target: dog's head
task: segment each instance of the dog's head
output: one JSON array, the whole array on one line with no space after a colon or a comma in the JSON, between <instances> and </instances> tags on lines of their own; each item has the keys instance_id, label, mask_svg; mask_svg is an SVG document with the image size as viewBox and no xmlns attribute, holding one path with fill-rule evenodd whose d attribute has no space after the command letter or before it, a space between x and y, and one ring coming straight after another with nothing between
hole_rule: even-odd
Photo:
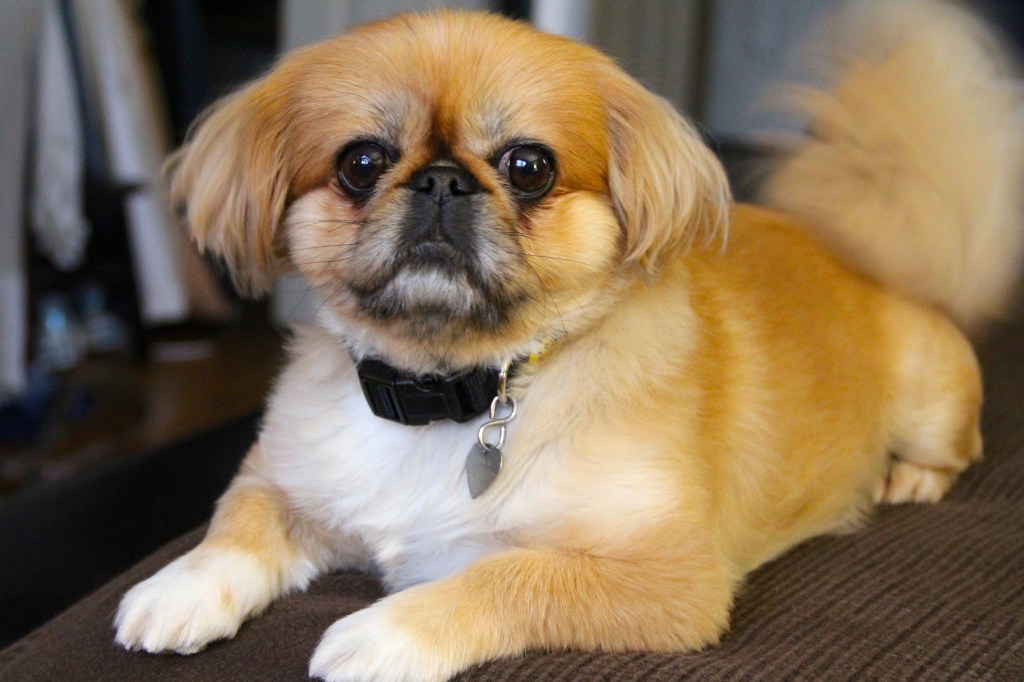
<instances>
[{"instance_id":1,"label":"dog's head","mask_svg":"<svg viewBox=\"0 0 1024 682\"><path fill-rule=\"evenodd\" d=\"M688 124L667 103L643 89L598 51L486 13L440 13L398 16L286 56L268 75L213 106L169 165L172 201L182 207L198 245L223 257L240 286L251 293L265 289L274 260L286 258L321 292L324 314L357 345L416 371L489 362L527 350L532 344L586 323L626 272L657 269L659 263L694 240L707 239L723 222L729 194L721 167Z\"/></svg>"}]
</instances>

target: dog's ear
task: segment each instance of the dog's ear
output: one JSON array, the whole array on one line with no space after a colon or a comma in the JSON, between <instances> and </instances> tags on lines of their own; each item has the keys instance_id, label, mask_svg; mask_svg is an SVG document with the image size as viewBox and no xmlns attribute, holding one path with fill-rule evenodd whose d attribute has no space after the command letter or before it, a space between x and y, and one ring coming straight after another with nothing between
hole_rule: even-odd
<instances>
[{"instance_id":1,"label":"dog's ear","mask_svg":"<svg viewBox=\"0 0 1024 682\"><path fill-rule=\"evenodd\" d=\"M264 292L270 284L275 238L285 210L289 181L285 160L284 94L268 78L224 98L210 107L193 126L186 142L166 163L165 175L172 204L184 218L199 248L223 258L238 290L254 296Z\"/></svg>"},{"instance_id":2,"label":"dog's ear","mask_svg":"<svg viewBox=\"0 0 1024 682\"><path fill-rule=\"evenodd\" d=\"M699 133L664 99L648 91L616 67L608 65L603 80L609 131L609 184L614 205L625 231L625 260L654 271L662 258L694 243L710 244L725 237L731 196L727 179L721 164L702 140Z\"/></svg>"}]
</instances>

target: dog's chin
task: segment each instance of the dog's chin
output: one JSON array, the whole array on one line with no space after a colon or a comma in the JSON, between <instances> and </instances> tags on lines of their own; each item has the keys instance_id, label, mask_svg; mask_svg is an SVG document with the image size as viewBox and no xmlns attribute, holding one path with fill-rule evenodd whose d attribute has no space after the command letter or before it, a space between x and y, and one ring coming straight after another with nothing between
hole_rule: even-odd
<instances>
[{"instance_id":1,"label":"dog's chin","mask_svg":"<svg viewBox=\"0 0 1024 682\"><path fill-rule=\"evenodd\" d=\"M355 291L360 313L373 322L385 324L393 333L426 343L437 342L451 343L466 334L498 332L509 317L515 297L488 286L470 270L454 265L441 247L429 247L417 249L416 255L396 270L394 275L377 287Z\"/></svg>"}]
</instances>

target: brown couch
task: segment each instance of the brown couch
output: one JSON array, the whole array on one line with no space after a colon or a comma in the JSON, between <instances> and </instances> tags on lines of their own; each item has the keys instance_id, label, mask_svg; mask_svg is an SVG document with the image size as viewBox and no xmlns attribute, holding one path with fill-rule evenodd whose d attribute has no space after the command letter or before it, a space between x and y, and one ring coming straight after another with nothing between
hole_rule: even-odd
<instances>
[{"instance_id":1,"label":"brown couch","mask_svg":"<svg viewBox=\"0 0 1024 682\"><path fill-rule=\"evenodd\" d=\"M738 598L730 633L720 646L697 654L660 654L540 653L488 663L465 673L461 679L484 680L1011 680L1024 679L1024 323L1001 325L980 348L988 390L983 425L987 448L984 461L966 473L947 498L937 505L884 508L867 528L849 536L816 538L754 573ZM337 618L369 604L382 595L380 584L371 577L348 572L315 581L307 593L285 598L245 626L233 641L218 643L195 657L157 656L125 652L114 645L111 619L123 591L199 541L201 531L195 531L168 545L0 654L0 680L83 680L301 680L320 634Z\"/></svg>"}]
</instances>

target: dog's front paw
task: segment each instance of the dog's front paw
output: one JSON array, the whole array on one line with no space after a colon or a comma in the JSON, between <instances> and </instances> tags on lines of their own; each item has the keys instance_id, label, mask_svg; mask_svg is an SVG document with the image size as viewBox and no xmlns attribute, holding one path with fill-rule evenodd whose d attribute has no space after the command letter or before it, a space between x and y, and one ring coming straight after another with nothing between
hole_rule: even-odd
<instances>
[{"instance_id":1,"label":"dog's front paw","mask_svg":"<svg viewBox=\"0 0 1024 682\"><path fill-rule=\"evenodd\" d=\"M172 651L183 654L197 653L214 640L233 637L246 617L266 603L267 578L256 559L241 553L227 550L205 550L200 548L179 558L148 579L135 586L123 597L114 621L117 642L129 650L144 650L151 653Z\"/></svg>"},{"instance_id":2,"label":"dog's front paw","mask_svg":"<svg viewBox=\"0 0 1024 682\"><path fill-rule=\"evenodd\" d=\"M324 634L311 660L309 671L311 676L331 682L365 682L370 680L384 682L431 682L447 680L463 667L445 659L443 653L419 641L402 627L393 603L405 595L399 593L335 622Z\"/></svg>"}]
</instances>

